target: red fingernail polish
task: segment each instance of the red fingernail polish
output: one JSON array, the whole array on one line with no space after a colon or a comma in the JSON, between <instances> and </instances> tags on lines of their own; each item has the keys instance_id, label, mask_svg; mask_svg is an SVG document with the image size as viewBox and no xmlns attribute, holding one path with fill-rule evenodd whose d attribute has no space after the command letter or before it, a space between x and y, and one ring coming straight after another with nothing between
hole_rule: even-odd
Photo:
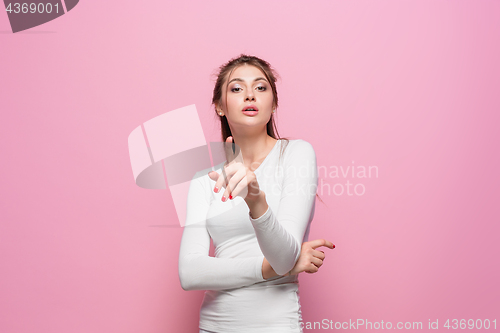
<instances>
[{"instance_id":1,"label":"red fingernail polish","mask_svg":"<svg viewBox=\"0 0 500 333\"><path fill-rule=\"evenodd\" d=\"M223 196L222 199L223 202L227 201L226 200L225 196Z\"/></svg>"},{"instance_id":2,"label":"red fingernail polish","mask_svg":"<svg viewBox=\"0 0 500 333\"><path fill-rule=\"evenodd\" d=\"M229 199L231 199L232 201L233 198L231 194L229 197Z\"/></svg>"},{"instance_id":3,"label":"red fingernail polish","mask_svg":"<svg viewBox=\"0 0 500 333\"><path fill-rule=\"evenodd\" d=\"M217 193L218 193L218 189L219 191L218 187L214 187L214 192Z\"/></svg>"}]
</instances>

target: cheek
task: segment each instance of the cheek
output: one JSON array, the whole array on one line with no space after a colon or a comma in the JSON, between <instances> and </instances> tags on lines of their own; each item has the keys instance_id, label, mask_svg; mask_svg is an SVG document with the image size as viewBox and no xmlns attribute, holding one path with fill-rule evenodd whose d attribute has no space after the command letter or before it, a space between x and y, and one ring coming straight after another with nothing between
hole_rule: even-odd
<instances>
[{"instance_id":1,"label":"cheek","mask_svg":"<svg viewBox=\"0 0 500 333\"><path fill-rule=\"evenodd\" d=\"M239 102L239 100L234 96L228 95L227 98L227 107L230 108L237 106L238 106Z\"/></svg>"},{"instance_id":2,"label":"cheek","mask_svg":"<svg viewBox=\"0 0 500 333\"><path fill-rule=\"evenodd\" d=\"M267 102L271 105L272 105L274 100L274 95L273 97L272 91L271 93L266 95L266 102Z\"/></svg>"}]
</instances>

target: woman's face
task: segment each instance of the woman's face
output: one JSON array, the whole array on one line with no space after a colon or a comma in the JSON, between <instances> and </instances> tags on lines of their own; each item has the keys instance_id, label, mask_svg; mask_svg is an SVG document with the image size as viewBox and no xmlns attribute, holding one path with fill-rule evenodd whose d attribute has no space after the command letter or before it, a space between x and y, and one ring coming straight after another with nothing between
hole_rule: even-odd
<instances>
[{"instance_id":1,"label":"woman's face","mask_svg":"<svg viewBox=\"0 0 500 333\"><path fill-rule=\"evenodd\" d=\"M222 109L229 123L231 130L245 127L254 126L264 127L269 122L273 108L273 95L271 86L260 69L251 65L244 64L235 69L227 80L223 87L222 100ZM244 111L249 108L252 108L256 111Z\"/></svg>"}]
</instances>

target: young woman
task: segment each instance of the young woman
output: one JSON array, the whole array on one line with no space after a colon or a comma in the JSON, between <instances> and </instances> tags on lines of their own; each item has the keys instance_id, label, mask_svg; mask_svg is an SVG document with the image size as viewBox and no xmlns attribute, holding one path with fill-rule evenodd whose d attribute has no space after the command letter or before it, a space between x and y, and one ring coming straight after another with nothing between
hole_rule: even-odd
<instances>
[{"instance_id":1,"label":"young woman","mask_svg":"<svg viewBox=\"0 0 500 333\"><path fill-rule=\"evenodd\" d=\"M254 56L242 55L222 65L215 85L212 102L221 121L222 139L225 144L226 161L214 167L215 171L205 170L198 172L191 182L188 195L186 221L181 242L179 258L179 276L183 290L206 290L200 313L199 332L207 333L260 332L302 332L302 322L298 290L298 274L302 272L316 273L325 258L324 252L315 249L321 246L335 248L332 243L323 239L307 242L310 224L314 214L317 184L316 156L313 147L307 141L282 139L275 134L274 116L278 103L275 72L267 62ZM215 257L209 257L210 238L215 244Z\"/></svg>"}]
</instances>

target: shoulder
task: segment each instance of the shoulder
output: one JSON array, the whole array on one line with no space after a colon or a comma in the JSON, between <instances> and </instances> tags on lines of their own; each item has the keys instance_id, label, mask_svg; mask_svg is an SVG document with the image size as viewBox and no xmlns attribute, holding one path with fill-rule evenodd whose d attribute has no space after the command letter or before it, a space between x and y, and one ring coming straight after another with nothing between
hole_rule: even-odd
<instances>
[{"instance_id":1,"label":"shoulder","mask_svg":"<svg viewBox=\"0 0 500 333\"><path fill-rule=\"evenodd\" d=\"M297 139L295 140L289 140L288 144L286 145L284 153L289 156L295 156L297 155L305 157L308 156L314 156L315 158L315 151L311 143L302 139Z\"/></svg>"},{"instance_id":2,"label":"shoulder","mask_svg":"<svg viewBox=\"0 0 500 333\"><path fill-rule=\"evenodd\" d=\"M314 151L314 149L311 143L302 139L296 139L294 140L289 140L288 146L293 150L306 151Z\"/></svg>"},{"instance_id":3,"label":"shoulder","mask_svg":"<svg viewBox=\"0 0 500 333\"><path fill-rule=\"evenodd\" d=\"M283 161L285 165L289 166L293 165L316 164L316 154L312 144L307 141L300 139L294 140L288 140L288 143L284 142Z\"/></svg>"}]
</instances>

